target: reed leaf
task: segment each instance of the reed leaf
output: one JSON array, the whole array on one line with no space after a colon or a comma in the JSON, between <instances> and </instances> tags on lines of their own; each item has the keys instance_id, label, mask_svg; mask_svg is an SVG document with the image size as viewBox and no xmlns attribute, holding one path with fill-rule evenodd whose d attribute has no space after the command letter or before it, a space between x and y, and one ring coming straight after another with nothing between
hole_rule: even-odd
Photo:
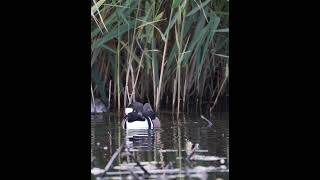
<instances>
[{"instance_id":1,"label":"reed leaf","mask_svg":"<svg viewBox=\"0 0 320 180\"><path fill-rule=\"evenodd\" d=\"M111 31L101 38L97 40L97 41L92 44L92 48L96 48L102 45L110 40L114 38L116 38L122 35L128 31L129 30L133 28L135 24L135 22L136 21L132 20L127 23L129 24L124 24L119 27L119 33L117 28L116 28Z\"/></svg>"},{"instance_id":2,"label":"reed leaf","mask_svg":"<svg viewBox=\"0 0 320 180\"><path fill-rule=\"evenodd\" d=\"M172 104L176 110L180 110L180 100L183 100L183 109L189 109L185 106L191 103L195 103L197 98L216 102L218 91L222 91L220 87L222 81L221 77L228 76L226 65L229 61L229 2L225 0L175 0L171 1L131 0L93 0L91 8L91 55L92 83L95 96L100 96L105 103L107 90L112 82L113 109L119 109L129 101L137 97L143 101L153 101L155 110L159 110L160 104L166 99L171 98ZM229 83L225 79L223 83Z\"/></svg>"},{"instance_id":3,"label":"reed leaf","mask_svg":"<svg viewBox=\"0 0 320 180\"><path fill-rule=\"evenodd\" d=\"M98 9L99 11L99 9L101 6L105 1L106 0L101 0L97 2L91 7L91 13L94 14Z\"/></svg>"},{"instance_id":4,"label":"reed leaf","mask_svg":"<svg viewBox=\"0 0 320 180\"><path fill-rule=\"evenodd\" d=\"M208 50L209 43L212 41L218 26L219 26L220 22L220 18L212 15L210 18L210 21L208 25L209 31L209 36L208 34L207 39L203 47L202 56L200 60L200 62L198 68L198 78L199 80L200 76L204 62L205 62L206 55Z\"/></svg>"},{"instance_id":5,"label":"reed leaf","mask_svg":"<svg viewBox=\"0 0 320 180\"><path fill-rule=\"evenodd\" d=\"M197 12L202 8L207 5L210 1L211 1L213 0L208 0L202 3L200 3L200 5L196 7L191 11L187 14L187 17L191 16L195 14Z\"/></svg>"}]
</instances>

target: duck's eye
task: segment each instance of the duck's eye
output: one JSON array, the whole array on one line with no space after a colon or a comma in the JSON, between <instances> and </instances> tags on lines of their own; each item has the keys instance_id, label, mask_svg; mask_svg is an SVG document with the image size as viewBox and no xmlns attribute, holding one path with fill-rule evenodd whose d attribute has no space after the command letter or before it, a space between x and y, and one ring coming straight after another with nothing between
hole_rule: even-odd
<instances>
[{"instance_id":1,"label":"duck's eye","mask_svg":"<svg viewBox=\"0 0 320 180\"><path fill-rule=\"evenodd\" d=\"M125 114L127 115L132 112L133 112L133 109L129 107L125 109Z\"/></svg>"}]
</instances>

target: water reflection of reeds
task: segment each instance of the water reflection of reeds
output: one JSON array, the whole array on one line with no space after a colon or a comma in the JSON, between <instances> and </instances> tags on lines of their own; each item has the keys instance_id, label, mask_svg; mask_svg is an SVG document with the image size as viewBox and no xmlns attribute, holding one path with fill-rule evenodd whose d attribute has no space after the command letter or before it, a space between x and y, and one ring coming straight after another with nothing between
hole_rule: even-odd
<instances>
[{"instance_id":1,"label":"water reflection of reeds","mask_svg":"<svg viewBox=\"0 0 320 180\"><path fill-rule=\"evenodd\" d=\"M228 179L227 173L228 171L228 156L228 131L227 124L224 119L228 116L224 114L215 114L213 121L215 127L208 128L206 122L202 120L196 115L192 115L182 114L178 116L169 114L160 114L159 117L163 120L162 129L149 131L144 133L140 132L135 135L135 141L129 143L128 150L131 151L133 157L138 161L151 173L151 177L156 177L161 176L165 173L165 178L186 178L187 175L193 178L200 178L209 179L222 177L224 179ZM109 160L111 156L116 152L118 147L124 142L129 139L126 132L120 126L119 119L114 113L106 116L105 123L98 123L92 127L91 136L92 140L91 144L92 148L98 140L107 147L105 159L97 164L102 170ZM131 175L127 168L129 168L139 176L141 176L141 169L135 165L134 161L130 158L124 159L118 156L114 162L109 172L108 178L124 178ZM196 144L199 144L199 149L195 151L194 155L191 159L191 166L185 161ZM99 152L92 149L91 150L92 156ZM166 167L169 171L164 171ZM200 172L195 172L196 169ZM102 158L100 155L98 158ZM103 166L101 162L104 162Z\"/></svg>"}]
</instances>

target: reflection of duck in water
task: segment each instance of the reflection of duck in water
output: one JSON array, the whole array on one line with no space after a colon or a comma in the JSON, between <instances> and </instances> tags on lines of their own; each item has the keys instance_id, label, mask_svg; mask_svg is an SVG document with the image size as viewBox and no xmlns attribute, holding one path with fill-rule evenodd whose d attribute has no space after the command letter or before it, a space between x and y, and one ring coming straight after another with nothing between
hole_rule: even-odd
<instances>
[{"instance_id":1,"label":"reflection of duck in water","mask_svg":"<svg viewBox=\"0 0 320 180\"><path fill-rule=\"evenodd\" d=\"M131 149L136 149L142 151L148 150L152 150L154 148L155 138L155 131L152 129L126 129L125 136L125 142L128 149L129 147L129 151L133 150Z\"/></svg>"},{"instance_id":2,"label":"reflection of duck in water","mask_svg":"<svg viewBox=\"0 0 320 180\"><path fill-rule=\"evenodd\" d=\"M94 105L92 101L91 104L91 113L100 113L107 112L107 109L105 105L102 101L103 100L97 99L93 100L95 101Z\"/></svg>"},{"instance_id":3,"label":"reflection of duck in water","mask_svg":"<svg viewBox=\"0 0 320 180\"><path fill-rule=\"evenodd\" d=\"M160 122L158 117L157 117L150 104L148 103L143 104L139 102L134 102L128 106L125 110L125 114L126 114L122 121L122 127L125 129L149 129L160 128Z\"/></svg>"}]
</instances>

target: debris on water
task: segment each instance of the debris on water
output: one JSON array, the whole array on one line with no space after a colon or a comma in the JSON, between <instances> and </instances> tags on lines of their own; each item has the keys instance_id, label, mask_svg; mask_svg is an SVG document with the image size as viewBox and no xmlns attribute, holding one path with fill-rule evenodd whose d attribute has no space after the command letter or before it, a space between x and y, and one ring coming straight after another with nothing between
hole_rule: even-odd
<instances>
[{"instance_id":1,"label":"debris on water","mask_svg":"<svg viewBox=\"0 0 320 180\"><path fill-rule=\"evenodd\" d=\"M157 151L161 153L178 152L178 150L170 149L161 149ZM206 150L203 150L197 149L199 150L195 150L195 152L200 153L206 153L210 151ZM181 150L181 152L184 152L189 153L190 150L188 149L184 150ZM140 151L138 150L130 149L130 151Z\"/></svg>"},{"instance_id":2,"label":"debris on water","mask_svg":"<svg viewBox=\"0 0 320 180\"><path fill-rule=\"evenodd\" d=\"M202 180L207 180L208 178L208 174L205 170L203 171L196 172L196 173L191 175L192 178L196 178Z\"/></svg>"},{"instance_id":3,"label":"debris on water","mask_svg":"<svg viewBox=\"0 0 320 180\"><path fill-rule=\"evenodd\" d=\"M220 159L220 163L223 164L225 163L225 159Z\"/></svg>"},{"instance_id":4,"label":"debris on water","mask_svg":"<svg viewBox=\"0 0 320 180\"><path fill-rule=\"evenodd\" d=\"M194 160L209 161L219 161L217 160L222 161L220 160L225 159L220 157L215 156L211 156L199 155L196 154L194 155L189 159Z\"/></svg>"},{"instance_id":5,"label":"debris on water","mask_svg":"<svg viewBox=\"0 0 320 180\"><path fill-rule=\"evenodd\" d=\"M94 168L91 169L91 173L94 175L98 175L104 173L104 170L99 168L94 167Z\"/></svg>"},{"instance_id":6,"label":"debris on water","mask_svg":"<svg viewBox=\"0 0 320 180\"><path fill-rule=\"evenodd\" d=\"M186 151L187 155L190 155L193 148L192 145L193 147L193 143L191 141L187 140L186 141L186 146L185 144L186 148Z\"/></svg>"},{"instance_id":7,"label":"debris on water","mask_svg":"<svg viewBox=\"0 0 320 180\"><path fill-rule=\"evenodd\" d=\"M209 168L208 167L200 166L196 166L196 168L195 166L193 170L196 172L204 172L208 171Z\"/></svg>"},{"instance_id":8,"label":"debris on water","mask_svg":"<svg viewBox=\"0 0 320 180\"><path fill-rule=\"evenodd\" d=\"M228 150L224 151L228 146L228 129L226 129L224 122L216 121L218 128L213 128L216 124L212 125L210 129L207 127L209 122L205 122L206 120L201 119L199 114L195 114L196 119L188 116L184 119L178 119L178 123L169 121L158 131L153 131L133 133L128 133L128 131L117 128L118 123L110 123L114 125L109 127L109 122L113 122L113 116L118 117L112 113L110 117L105 117L106 121L102 124L94 122L91 138L94 140L91 144L91 156L97 155L97 160L91 164L91 174L96 180L115 179L155 179L159 180L172 179L179 179L179 177L183 179L220 180L228 179L229 168L228 155ZM115 153L113 149L119 146L121 141L122 143ZM210 122L215 123L214 119L208 117ZM221 142L221 146L216 147L217 143ZM222 179L217 177L224 177Z\"/></svg>"},{"instance_id":9,"label":"debris on water","mask_svg":"<svg viewBox=\"0 0 320 180\"><path fill-rule=\"evenodd\" d=\"M204 120L208 122L208 127L210 127L214 124L212 122L202 115L199 116Z\"/></svg>"},{"instance_id":10,"label":"debris on water","mask_svg":"<svg viewBox=\"0 0 320 180\"><path fill-rule=\"evenodd\" d=\"M123 163L123 164L113 167L113 169L118 170L124 170L131 169L136 171L140 170L140 167L137 166L137 163ZM147 171L152 170L158 169L157 168L155 164L155 163L142 162L140 163Z\"/></svg>"},{"instance_id":11,"label":"debris on water","mask_svg":"<svg viewBox=\"0 0 320 180\"><path fill-rule=\"evenodd\" d=\"M197 173L203 173L222 172L229 172L228 169L226 169L224 170L218 167L218 168L214 166L206 166L208 167L201 166L197 166L191 169L185 170L179 168L169 169L159 169L151 170L149 171L150 177L157 174L159 175L161 174L162 176L165 172L165 175L166 179L171 179L168 177L170 174L175 176L176 177L179 175L185 176L187 174L187 170L190 175ZM122 175L127 175L131 174L130 171L129 172L127 168L125 171L109 171L108 174L109 176ZM145 172L140 169L139 171L138 169L133 172L136 174L145 174ZM133 170L132 168L131 170Z\"/></svg>"},{"instance_id":12,"label":"debris on water","mask_svg":"<svg viewBox=\"0 0 320 180\"><path fill-rule=\"evenodd\" d=\"M187 150L187 155L188 155L187 159L190 160L193 156L195 153L195 151L199 149L199 144L191 144L191 147L189 147L193 149L189 149L189 153ZM186 148L188 148L187 146Z\"/></svg>"},{"instance_id":13,"label":"debris on water","mask_svg":"<svg viewBox=\"0 0 320 180\"><path fill-rule=\"evenodd\" d=\"M116 170L126 170L131 166L135 166L133 165L129 165L128 163L124 163L119 166L114 166L113 169Z\"/></svg>"},{"instance_id":14,"label":"debris on water","mask_svg":"<svg viewBox=\"0 0 320 180\"><path fill-rule=\"evenodd\" d=\"M224 170L228 168L224 165L221 165L220 168Z\"/></svg>"},{"instance_id":15,"label":"debris on water","mask_svg":"<svg viewBox=\"0 0 320 180\"><path fill-rule=\"evenodd\" d=\"M144 161L139 163L142 165L151 165L149 164L155 165L159 163L155 161ZM133 163L131 164L135 164L137 163ZM130 164L130 163L129 162L129 164Z\"/></svg>"},{"instance_id":16,"label":"debris on water","mask_svg":"<svg viewBox=\"0 0 320 180\"><path fill-rule=\"evenodd\" d=\"M148 171L155 170L158 168L156 166L152 164L147 164L149 165L145 165L144 168Z\"/></svg>"},{"instance_id":17,"label":"debris on water","mask_svg":"<svg viewBox=\"0 0 320 180\"><path fill-rule=\"evenodd\" d=\"M186 176L183 174L178 174L174 176L176 177L174 178L184 178Z\"/></svg>"},{"instance_id":18,"label":"debris on water","mask_svg":"<svg viewBox=\"0 0 320 180\"><path fill-rule=\"evenodd\" d=\"M167 150L161 149L158 151L162 153L169 152L177 152L179 150L169 149L165 149Z\"/></svg>"}]
</instances>

